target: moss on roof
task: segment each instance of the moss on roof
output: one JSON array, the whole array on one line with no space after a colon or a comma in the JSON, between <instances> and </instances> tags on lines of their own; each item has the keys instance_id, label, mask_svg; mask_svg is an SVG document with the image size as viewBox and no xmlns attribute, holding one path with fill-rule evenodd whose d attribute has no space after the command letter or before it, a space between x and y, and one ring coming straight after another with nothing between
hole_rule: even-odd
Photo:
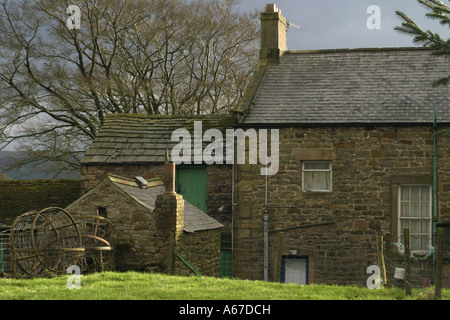
<instances>
[{"instance_id":1,"label":"moss on roof","mask_svg":"<svg viewBox=\"0 0 450 320\"><path fill-rule=\"evenodd\" d=\"M122 114L109 114L90 147L85 154L81 162L83 164L109 164L126 163L130 164L149 163L163 163L165 160L165 150L176 144L170 140L174 130L184 128L191 132L194 130L194 123L201 120L203 131L213 128L224 130L236 126L236 119L231 115L187 115L165 116L157 116Z\"/></svg>"},{"instance_id":2,"label":"moss on roof","mask_svg":"<svg viewBox=\"0 0 450 320\"><path fill-rule=\"evenodd\" d=\"M281 58L279 63L269 63L256 74L240 109L242 116L240 120L242 126L268 125L277 126L373 124L387 124L398 125L413 124L430 125L433 121L433 109L438 108L438 123L450 123L450 96L446 87L434 87L433 83L447 76L450 68L450 61L445 57L434 55L432 50L420 47L396 48L327 49L323 50L286 51Z\"/></svg>"}]
</instances>

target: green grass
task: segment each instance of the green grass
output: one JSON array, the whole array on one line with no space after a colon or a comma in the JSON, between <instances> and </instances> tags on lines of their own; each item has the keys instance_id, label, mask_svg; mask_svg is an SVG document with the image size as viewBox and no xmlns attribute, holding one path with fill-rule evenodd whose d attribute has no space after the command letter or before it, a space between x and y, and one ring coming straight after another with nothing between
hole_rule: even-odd
<instances>
[{"instance_id":1,"label":"green grass","mask_svg":"<svg viewBox=\"0 0 450 320\"><path fill-rule=\"evenodd\" d=\"M130 272L122 273L106 272L82 276L81 283L81 289L68 289L66 285L68 276L64 276L53 278L17 279L4 278L0 279L0 299L7 300L398 300L421 299L433 299L434 293L432 288L422 290L414 289L411 297L406 296L403 289L395 288L385 288L378 290L370 290L366 288L317 285L302 286L294 284L285 284L268 282L210 278L206 277L182 277L157 274ZM443 290L442 299L450 299L450 290Z\"/></svg>"}]
</instances>

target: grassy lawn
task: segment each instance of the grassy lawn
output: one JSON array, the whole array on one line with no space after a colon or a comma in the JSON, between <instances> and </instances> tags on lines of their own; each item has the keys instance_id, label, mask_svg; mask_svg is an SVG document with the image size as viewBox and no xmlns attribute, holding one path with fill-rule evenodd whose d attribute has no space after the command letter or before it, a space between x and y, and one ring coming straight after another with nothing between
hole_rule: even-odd
<instances>
[{"instance_id":1,"label":"grassy lawn","mask_svg":"<svg viewBox=\"0 0 450 320\"><path fill-rule=\"evenodd\" d=\"M433 289L419 290L414 289L411 297L405 296L404 290L395 288L372 290L366 288L313 285L302 286L293 284L269 283L261 281L253 281L209 278L205 277L180 277L155 274L131 272L121 273L106 272L82 276L80 289L68 289L66 285L68 276L63 276L55 278L17 279L0 278L0 299L5 300L398 300L421 299L433 299L434 295ZM442 299L450 300L450 290L443 290Z\"/></svg>"}]
</instances>

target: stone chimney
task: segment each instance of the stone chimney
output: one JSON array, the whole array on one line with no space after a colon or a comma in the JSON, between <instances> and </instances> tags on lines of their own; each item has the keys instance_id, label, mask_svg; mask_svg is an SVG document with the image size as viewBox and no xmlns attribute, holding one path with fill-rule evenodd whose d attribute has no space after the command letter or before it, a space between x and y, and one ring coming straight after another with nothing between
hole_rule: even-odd
<instances>
[{"instance_id":1,"label":"stone chimney","mask_svg":"<svg viewBox=\"0 0 450 320\"><path fill-rule=\"evenodd\" d=\"M167 150L166 153L166 158L164 172L164 177L165 193L158 195L155 203L156 225L157 230L164 232L175 232L176 237L182 233L184 228L184 201L183 196L175 193L175 164L168 161Z\"/></svg>"},{"instance_id":2,"label":"stone chimney","mask_svg":"<svg viewBox=\"0 0 450 320\"><path fill-rule=\"evenodd\" d=\"M176 237L180 235L183 231L184 225L184 201L182 195L177 194L173 193L164 193L157 196L155 203L156 223L156 227L158 231L165 232L175 232Z\"/></svg>"},{"instance_id":3,"label":"stone chimney","mask_svg":"<svg viewBox=\"0 0 450 320\"><path fill-rule=\"evenodd\" d=\"M287 39L287 22L275 4L267 4L264 12L261 13L261 42L260 59L269 59L277 62L287 47L286 43Z\"/></svg>"},{"instance_id":4,"label":"stone chimney","mask_svg":"<svg viewBox=\"0 0 450 320\"><path fill-rule=\"evenodd\" d=\"M164 258L161 262L160 267L171 275L174 267L174 251L180 238L183 233L184 227L184 200L182 195L176 193L175 188L175 164L169 162L168 152L166 149L166 157L164 167L164 184L165 188L164 193L158 195L155 202L155 208L154 212L155 216L155 224L158 241L163 244L164 251L163 249Z\"/></svg>"}]
</instances>

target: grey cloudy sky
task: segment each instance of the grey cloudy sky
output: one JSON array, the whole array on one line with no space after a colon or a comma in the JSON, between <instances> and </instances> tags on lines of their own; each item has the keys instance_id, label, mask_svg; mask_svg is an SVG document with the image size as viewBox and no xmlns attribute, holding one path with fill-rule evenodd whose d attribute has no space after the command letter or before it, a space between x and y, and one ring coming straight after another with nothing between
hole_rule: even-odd
<instances>
[{"instance_id":1,"label":"grey cloudy sky","mask_svg":"<svg viewBox=\"0 0 450 320\"><path fill-rule=\"evenodd\" d=\"M425 18L426 9L415 0L272 0L241 0L237 8L246 11L256 9L262 11L267 3L275 3L282 12L283 16L296 25L300 25L301 29L290 28L288 32L288 49L297 50L352 48L395 47L407 47L414 46L411 37L395 32L393 28L401 24L401 19L394 13L398 10L402 11L410 17L424 29L429 29L440 34L444 38L450 37L449 29L441 27L438 22ZM367 20L372 15L367 13L367 8L372 5L377 5L381 10L381 30L371 30L367 28Z\"/></svg>"}]
</instances>

